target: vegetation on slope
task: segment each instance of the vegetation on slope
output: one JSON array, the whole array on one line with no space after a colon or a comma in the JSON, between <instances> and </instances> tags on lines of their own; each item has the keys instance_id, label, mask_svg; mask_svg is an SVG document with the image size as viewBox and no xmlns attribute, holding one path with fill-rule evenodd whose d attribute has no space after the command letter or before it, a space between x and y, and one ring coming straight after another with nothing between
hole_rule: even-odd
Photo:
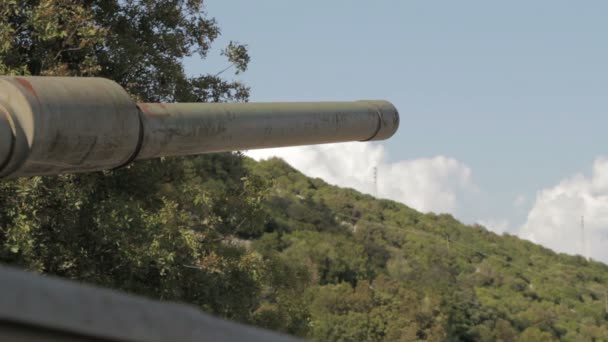
<instances>
[{"instance_id":1,"label":"vegetation on slope","mask_svg":"<svg viewBox=\"0 0 608 342\"><path fill-rule=\"evenodd\" d=\"M510 235L499 236L479 226L465 226L448 215L422 214L394 201L378 200L349 189L343 189L306 177L277 158L257 163L238 154L213 155L142 162L125 169L102 173L22 179L0 182L0 259L3 263L166 300L175 300L194 304L213 314L322 341L501 340L505 341L600 340L608 336L605 302L608 283L608 265L557 253Z\"/></svg>"},{"instance_id":2,"label":"vegetation on slope","mask_svg":"<svg viewBox=\"0 0 608 342\"><path fill-rule=\"evenodd\" d=\"M401 204L387 200L378 200L351 190L328 185L321 180L308 178L277 159L248 165L255 174L274 182L265 202L269 217L265 233L254 242L254 250L268 260L279 259L294 270L306 270L307 277L299 278L296 282L306 282L303 298L299 305L308 307L309 321L308 334L318 340L502 340L547 341L560 339L569 341L602 340L608 336L608 314L607 310L608 266L579 257L560 254L510 235L499 236L480 226L465 226L449 215L421 214ZM280 300L272 299L265 306L267 311L275 312L277 317L284 316L287 309L282 309ZM278 325L266 325L289 331L288 320L275 319Z\"/></svg>"}]
</instances>

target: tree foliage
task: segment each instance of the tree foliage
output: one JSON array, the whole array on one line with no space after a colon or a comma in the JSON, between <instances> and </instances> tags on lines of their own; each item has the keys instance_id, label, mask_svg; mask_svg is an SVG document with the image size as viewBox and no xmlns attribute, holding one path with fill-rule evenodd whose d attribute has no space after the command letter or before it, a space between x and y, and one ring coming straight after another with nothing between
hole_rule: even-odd
<instances>
[{"instance_id":1,"label":"tree foliage","mask_svg":"<svg viewBox=\"0 0 608 342\"><path fill-rule=\"evenodd\" d=\"M375 199L352 190L331 186L318 179L307 178L279 159L260 162L246 161L254 174L273 181L265 200L265 208L274 224L265 226L266 231L252 246L267 260L284 257L289 264L306 269L309 275L305 291L308 301L305 305L309 314L307 336L320 341L398 341L428 340L433 341L505 341L604 340L607 333L608 314L605 310L606 290L608 286L608 265L596 262L589 262L577 256L562 255L509 235L499 236L480 226L466 226L448 215L422 214L393 201ZM316 210L316 215L287 215L291 207L306 212Z\"/></svg>"},{"instance_id":2,"label":"tree foliage","mask_svg":"<svg viewBox=\"0 0 608 342\"><path fill-rule=\"evenodd\" d=\"M89 174L31 178L0 182L0 261L29 269L163 299L189 302L226 317L247 321L257 304L261 268L256 257L236 244L230 236L260 225L263 182L251 176L242 164L242 156L237 153L141 162L124 169ZM63 76L101 76L117 81L136 99L142 101L247 101L249 89L239 82L223 79L215 71L195 77L186 76L182 64L185 57L196 55L203 59L210 51L212 42L221 34L217 23L205 13L202 0L151 1L147 0L0 0L0 74ZM237 71L245 71L249 60L246 46L232 41L222 52Z\"/></svg>"},{"instance_id":3,"label":"tree foliage","mask_svg":"<svg viewBox=\"0 0 608 342\"><path fill-rule=\"evenodd\" d=\"M0 74L75 76L100 76L109 78L124 86L129 93L141 101L155 102L162 101L209 101L248 100L249 88L239 82L222 79L215 71L195 77L189 77L184 73L183 59L190 56L207 57L213 42L221 32L215 20L205 14L203 0L174 0L170 1L134 0L0 0ZM239 73L246 70L250 59L246 46L237 42L231 42L222 50L228 61Z\"/></svg>"}]
</instances>

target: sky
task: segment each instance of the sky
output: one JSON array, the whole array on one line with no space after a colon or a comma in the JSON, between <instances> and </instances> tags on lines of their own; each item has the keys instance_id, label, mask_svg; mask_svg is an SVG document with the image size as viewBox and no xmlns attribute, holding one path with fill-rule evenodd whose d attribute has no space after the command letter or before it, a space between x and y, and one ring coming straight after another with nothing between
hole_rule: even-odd
<instances>
[{"instance_id":1,"label":"sky","mask_svg":"<svg viewBox=\"0 0 608 342\"><path fill-rule=\"evenodd\" d=\"M466 223L479 223L496 232L515 234L561 252L586 255L608 263L608 154L605 143L608 126L608 30L608 2L590 0L583 2L557 0L513 1L462 0L458 1L404 0L364 1L206 0L206 12L217 20L223 35L215 42L216 50L204 61L194 57L186 60L186 71L192 75L221 71L228 64L218 51L231 40L247 44L252 60L246 73L228 76L251 85L251 101L305 101L387 99L400 111L401 127L392 139L377 143L351 143L247 152L256 159L279 156L309 176L322 178L331 183L374 194L373 167L378 169L377 196L399 201L423 212L447 212ZM585 216L585 246L581 237L581 216Z\"/></svg>"}]
</instances>

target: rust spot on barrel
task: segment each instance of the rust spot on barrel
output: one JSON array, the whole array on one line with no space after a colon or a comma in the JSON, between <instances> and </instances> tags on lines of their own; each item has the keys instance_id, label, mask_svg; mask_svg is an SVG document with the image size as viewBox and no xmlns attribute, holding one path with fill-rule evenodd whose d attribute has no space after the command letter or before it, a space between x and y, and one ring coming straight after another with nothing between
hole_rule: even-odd
<instances>
[{"instance_id":1,"label":"rust spot on barrel","mask_svg":"<svg viewBox=\"0 0 608 342\"><path fill-rule=\"evenodd\" d=\"M146 114L151 114L149 109L147 105L141 103L137 105L142 111L143 112Z\"/></svg>"},{"instance_id":2,"label":"rust spot on barrel","mask_svg":"<svg viewBox=\"0 0 608 342\"><path fill-rule=\"evenodd\" d=\"M23 78L17 77L15 78L17 81L17 82L27 91L37 98L37 94L34 89L30 82Z\"/></svg>"},{"instance_id":3,"label":"rust spot on barrel","mask_svg":"<svg viewBox=\"0 0 608 342\"><path fill-rule=\"evenodd\" d=\"M146 115L152 117L158 118L165 117L169 115L166 104L154 103L139 103L137 105L142 112Z\"/></svg>"}]
</instances>

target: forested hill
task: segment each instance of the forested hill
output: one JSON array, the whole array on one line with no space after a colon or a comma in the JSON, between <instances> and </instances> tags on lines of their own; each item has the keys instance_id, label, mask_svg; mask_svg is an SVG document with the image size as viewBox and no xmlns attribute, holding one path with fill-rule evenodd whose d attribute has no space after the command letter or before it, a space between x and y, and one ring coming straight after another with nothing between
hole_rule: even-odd
<instances>
[{"instance_id":1,"label":"forested hill","mask_svg":"<svg viewBox=\"0 0 608 342\"><path fill-rule=\"evenodd\" d=\"M422 214L394 201L376 199L349 189L343 189L306 177L279 159L258 162L230 153L139 162L123 169L88 174L25 178L0 181L0 263L160 299L191 303L215 315L321 341L471 341L475 340L530 341L602 341L608 336L608 315L606 311L608 266L579 257L562 255L513 236L499 236L479 226L464 226L449 215Z\"/></svg>"},{"instance_id":2,"label":"forested hill","mask_svg":"<svg viewBox=\"0 0 608 342\"><path fill-rule=\"evenodd\" d=\"M582 257L560 254L511 235L500 236L480 226L466 226L449 215L422 214L402 204L387 200L378 200L353 190L331 186L319 179L307 178L280 160L275 159L258 163L250 162L248 166L254 173L273 180L272 189L265 202L272 218L266 227L267 232L252 245L263 256L279 257L288 264L308 271L299 306L307 307L310 315L310 334L321 340L444 340L459 340L548 341L552 340L585 341L608 339L608 265L587 261ZM286 322L277 318L277 327L285 328ZM269 310L276 310L276 305L269 305Z\"/></svg>"}]
</instances>

